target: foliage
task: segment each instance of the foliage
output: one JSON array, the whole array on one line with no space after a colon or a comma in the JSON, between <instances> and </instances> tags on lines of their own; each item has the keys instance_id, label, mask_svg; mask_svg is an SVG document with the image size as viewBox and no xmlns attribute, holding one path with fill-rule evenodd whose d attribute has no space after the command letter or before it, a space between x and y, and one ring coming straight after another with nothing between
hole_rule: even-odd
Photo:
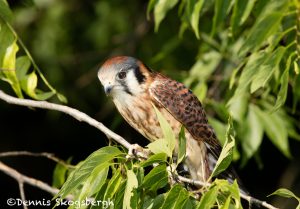
<instances>
[{"instance_id":1,"label":"foliage","mask_svg":"<svg viewBox=\"0 0 300 209\"><path fill-rule=\"evenodd\" d=\"M276 195L288 198L293 198L297 200L298 202L298 206L295 208L298 209L300 208L300 197L298 197L292 192L286 189L282 188L281 188L277 190L270 195L270 196L272 195Z\"/></svg>"},{"instance_id":2,"label":"foliage","mask_svg":"<svg viewBox=\"0 0 300 209\"><path fill-rule=\"evenodd\" d=\"M171 208L220 208L224 209L229 208L242 208L239 187L236 180L231 184L226 180L215 179L210 186L204 186L197 192L202 195L198 198L195 192L186 189L186 185L182 183L175 183L168 184L168 180L176 175L176 171L168 169L172 167L173 163L173 157L169 154L174 152L176 139L170 126L159 111L155 109L164 134L164 140L158 140L147 145L154 154L145 161L132 160L128 160L125 153L121 152L118 148L111 146L102 148L94 152L85 160L77 165L75 169L70 173L67 180L63 185L60 191L54 198L65 198L71 194L76 198L73 200L83 203L80 208L88 208L89 204L85 202L88 198L93 198L94 204L95 208L103 206L98 204L97 201L109 201L109 208L160 208L164 209ZM223 171L230 165L232 158L234 143L232 120L229 118L225 143L220 156L212 173L212 177L217 175ZM271 194L300 199L291 192L285 189L281 189ZM58 181L62 178L64 178L65 172L57 173L53 180ZM177 142L182 145L177 150L185 150L185 144ZM184 132L182 127L178 139L180 141ZM178 159L181 159L183 154L178 151ZM147 174L145 170L148 167L153 167ZM111 171L111 179L108 178L108 171ZM166 147L162 150L160 146Z\"/></svg>"},{"instance_id":3,"label":"foliage","mask_svg":"<svg viewBox=\"0 0 300 209\"><path fill-rule=\"evenodd\" d=\"M196 38L193 42L198 44L198 50L195 63L184 77L185 84L190 87L216 119L212 123L220 139L224 143L224 129L229 113L233 117L237 132L236 143L242 147L242 165L246 164L249 159L258 153L264 134L287 157L291 157L288 138L300 140L300 136L297 132L296 123L291 117L297 110L299 96L299 23L297 19L299 15L299 2L294 0L250 1L237 0L233 1L224 1L184 0L180 1L168 0L151 0L148 5L147 13L149 20L153 9L156 33L163 33L164 22L170 12L177 9L182 25L178 28L181 39L172 38L163 45L158 53L153 57L152 62L156 63L166 57L178 48L179 43L190 37L190 31L194 32ZM35 99L43 100L48 99L56 94L61 101L66 102L66 99L51 86L37 66L29 52L11 26L13 15L6 2L2 0L0 4L1 14L1 28L0 69L0 78L8 82L19 97L23 97L24 93ZM235 148L234 160L238 160L239 154ZM284 105L288 97L292 104ZM101 8L106 8L105 3L101 3ZM18 53L20 46L22 51ZM41 84L40 79L46 85ZM49 90L42 91L41 88Z\"/></svg>"},{"instance_id":4,"label":"foliage","mask_svg":"<svg viewBox=\"0 0 300 209\"><path fill-rule=\"evenodd\" d=\"M300 135L296 133L295 121L290 118L289 114L296 112L299 98L299 64L300 60L299 33L299 2L294 0L248 1L241 0L231 1L218 0L214 1L194 0L183 0L178 2L178 13L181 19L180 36L184 37L184 33L190 28L200 41L196 63L192 67L185 82L207 105L220 110L215 112L222 122L228 114L232 115L238 129L237 138L243 149L242 158L243 166L258 151L265 133L274 145L287 157L291 157L288 140L289 137L298 140ZM174 1L157 0L159 1L150 1L148 8L148 13L154 9L155 28L160 26L167 12L174 7ZM292 98L293 103L292 107L284 106L288 96ZM213 92L207 90L209 86L214 86ZM220 132L220 124L214 128ZM163 7L169 3L173 7ZM207 20L210 16L212 21Z\"/></svg>"},{"instance_id":5,"label":"foliage","mask_svg":"<svg viewBox=\"0 0 300 209\"><path fill-rule=\"evenodd\" d=\"M115 147L109 146L100 149L91 154L87 159L77 165L75 169L70 174L68 178L55 198L59 197L64 198L70 194L74 194L75 200L81 202L88 198L95 197L94 201L102 200L111 202L110 208L211 208L217 206L220 208L242 208L241 203L238 185L236 181L232 184L225 180L216 179L209 187L204 187L199 191L202 195L199 200L194 192L187 190L184 184L177 183L169 185L168 180L170 177L167 167L172 166L172 158L167 158L170 151L169 149L161 150L161 152L153 155L144 162L133 160L128 161L123 153ZM215 169L217 173L221 173L231 162L223 158ZM170 127L163 117L160 117L160 122L165 133L167 133ZM232 150L225 145L222 152L224 156L232 155ZM174 143L170 140L164 140L166 143L166 147L171 147L170 143ZM108 168L111 173L111 179L107 178ZM145 169L153 166L153 168L146 174ZM229 124L228 131L233 128ZM54 177L60 179L61 175ZM87 208L87 205L80 208ZM229 133L228 137L233 137ZM157 114L161 116L158 110ZM151 151L153 146L150 146ZM119 200L120 196L123 199Z\"/></svg>"},{"instance_id":6,"label":"foliage","mask_svg":"<svg viewBox=\"0 0 300 209\"><path fill-rule=\"evenodd\" d=\"M11 26L12 14L5 0L0 0L0 40L1 44L0 49L0 79L9 83L17 96L23 99L23 92L29 96L35 99L40 100L46 100L52 97L53 95L57 95L58 99L63 102L66 102L66 98L62 95L57 92L48 82L34 61L31 55L18 36L14 30ZM50 91L45 92L37 88L38 82L38 75ZM23 48L25 55L21 56L16 56L20 45ZM31 65L34 67L30 70Z\"/></svg>"},{"instance_id":7,"label":"foliage","mask_svg":"<svg viewBox=\"0 0 300 209\"><path fill-rule=\"evenodd\" d=\"M300 83L299 68L300 48L299 44L300 24L297 20L300 16L300 3L296 0L217 0L213 1L203 0L149 0L147 14L150 21L153 10L154 30L158 34L164 34L164 38L152 36L153 42L145 38L142 46L137 47L134 39L126 52L141 54L140 57L153 57L144 59L155 67L163 60L165 68L174 69L175 72L165 71L190 87L202 102L210 115L209 121L214 127L220 140L224 146L221 156L214 171L214 175L224 171L233 159L238 159L241 151L241 164L245 165L249 159L258 154L264 135L287 157L291 157L289 139L300 140L295 113L299 114ZM70 171L57 167L54 178L54 184L58 186L64 182L66 173L69 174L58 195L63 198L70 194L78 201L93 197L97 200L112 200L115 208L205 208L241 208L240 197L237 183L230 184L224 180L214 180L211 186L202 188L199 193L203 194L199 200L181 184L169 185L167 167L172 166L172 154L175 144L175 137L165 120L160 116L160 123L164 131L165 140L157 140L147 146L155 154L143 162L126 160L124 153L115 147L105 147L96 151ZM19 98L26 96L39 100L51 99L55 94L61 102L66 102L66 98L50 85L12 26L14 17L6 1L0 0L0 78L8 83ZM40 9L47 8L47 20L56 24L52 31L46 30L41 25L38 37L32 49L41 62L53 69L57 68L60 53L70 53L70 47L57 47L67 41L66 37L70 29L65 25L59 23L66 13L66 4L62 0L55 9L51 10L51 4L36 3ZM92 24L84 27L89 28L85 35L92 42L80 49L96 46L107 52L109 43L114 43L109 38L113 32L124 33L125 26L132 29L125 10L111 11L110 3L101 1L94 3L98 19ZM180 135L178 159L183 160L185 155L184 128ZM289 191L281 189L273 194L300 199ZM237 134L233 140L231 119L226 133L226 124L230 114L233 119ZM178 21L165 27L170 21L170 16L180 18L180 27L177 29ZM188 66L196 57L189 71L179 71L180 66ZM52 38L53 33L58 33L61 39ZM177 33L168 31L175 25ZM115 19L109 18L108 13L114 13ZM122 35L123 44L129 41ZM117 41L121 37L114 37ZM234 144L240 145L233 148ZM77 61L73 67L77 67ZM242 147L239 151L236 147Z\"/></svg>"}]
</instances>

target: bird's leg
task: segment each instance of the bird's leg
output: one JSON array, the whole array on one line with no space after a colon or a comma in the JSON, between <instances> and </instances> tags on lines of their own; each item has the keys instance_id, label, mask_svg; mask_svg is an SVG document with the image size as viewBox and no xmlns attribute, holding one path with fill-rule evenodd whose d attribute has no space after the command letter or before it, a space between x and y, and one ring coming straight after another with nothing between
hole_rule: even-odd
<instances>
[{"instance_id":1,"label":"bird's leg","mask_svg":"<svg viewBox=\"0 0 300 209\"><path fill-rule=\"evenodd\" d=\"M179 180L177 176L178 175L176 171L177 164L173 162L172 164L167 167L168 177L169 183L170 185L174 185L175 183L179 183Z\"/></svg>"},{"instance_id":2,"label":"bird's leg","mask_svg":"<svg viewBox=\"0 0 300 209\"><path fill-rule=\"evenodd\" d=\"M148 158L151 153L149 150L145 149L139 145L137 144L132 144L129 149L128 152L127 156L125 157L128 159L136 158L140 158L144 160Z\"/></svg>"}]
</instances>

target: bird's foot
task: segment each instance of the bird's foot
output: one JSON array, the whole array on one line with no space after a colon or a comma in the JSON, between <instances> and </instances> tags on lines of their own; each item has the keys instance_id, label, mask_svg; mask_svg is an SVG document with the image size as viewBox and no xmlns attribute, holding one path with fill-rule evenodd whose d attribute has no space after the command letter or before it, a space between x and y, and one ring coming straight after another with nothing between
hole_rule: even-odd
<instances>
[{"instance_id":1,"label":"bird's foot","mask_svg":"<svg viewBox=\"0 0 300 209\"><path fill-rule=\"evenodd\" d=\"M174 185L175 183L179 183L179 178L178 180L176 169L177 165L174 163L172 164L171 165L167 167L168 176L168 180L170 185Z\"/></svg>"},{"instance_id":2,"label":"bird's foot","mask_svg":"<svg viewBox=\"0 0 300 209\"><path fill-rule=\"evenodd\" d=\"M136 158L140 158L144 160L148 158L149 157L151 153L150 150L144 149L144 148L137 144L132 144L128 151L128 153L126 157L128 159Z\"/></svg>"}]
</instances>

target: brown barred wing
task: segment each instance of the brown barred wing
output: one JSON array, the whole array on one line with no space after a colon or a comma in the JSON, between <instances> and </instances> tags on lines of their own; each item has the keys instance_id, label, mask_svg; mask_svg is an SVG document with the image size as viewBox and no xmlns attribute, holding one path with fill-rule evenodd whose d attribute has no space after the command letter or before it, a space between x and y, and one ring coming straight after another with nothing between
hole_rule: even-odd
<instances>
[{"instance_id":1,"label":"brown barred wing","mask_svg":"<svg viewBox=\"0 0 300 209\"><path fill-rule=\"evenodd\" d=\"M208 123L206 115L204 110L200 102L196 96L186 87L183 84L176 81L168 78L160 74L156 74L153 85L149 89L150 93L154 98L156 102L165 107L176 119L182 123L195 139L203 142L208 145L208 149L217 149L215 152L216 157L218 158L221 148L219 143L216 138L214 131Z\"/></svg>"},{"instance_id":2,"label":"brown barred wing","mask_svg":"<svg viewBox=\"0 0 300 209\"><path fill-rule=\"evenodd\" d=\"M195 139L199 141L204 142L207 148L207 157L210 170L212 172L213 168L214 168L220 154L222 148L218 141L213 129L208 123L207 117L205 112L200 102L196 96L186 87L183 84L176 81L168 78L160 74L156 74L155 76L153 85L149 89L150 93L154 99L155 102L164 107L179 121L183 124L193 137ZM247 194L247 190L243 186L235 171L231 165L226 171L221 173L218 177L226 179L232 182L236 178L243 192Z\"/></svg>"}]
</instances>

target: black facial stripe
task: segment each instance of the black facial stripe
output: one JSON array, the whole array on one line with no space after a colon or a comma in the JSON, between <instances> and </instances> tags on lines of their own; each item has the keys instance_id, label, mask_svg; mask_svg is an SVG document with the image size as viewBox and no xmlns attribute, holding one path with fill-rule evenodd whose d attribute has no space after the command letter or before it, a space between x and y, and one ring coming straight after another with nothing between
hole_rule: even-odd
<instances>
[{"instance_id":1,"label":"black facial stripe","mask_svg":"<svg viewBox=\"0 0 300 209\"><path fill-rule=\"evenodd\" d=\"M120 82L124 89L124 91L130 95L133 95L131 91L129 89L126 83L126 81L122 81Z\"/></svg>"},{"instance_id":2,"label":"black facial stripe","mask_svg":"<svg viewBox=\"0 0 300 209\"><path fill-rule=\"evenodd\" d=\"M145 77L142 73L139 67L140 66L136 66L134 69L134 71L135 77L136 77L139 84L143 83L145 81Z\"/></svg>"}]
</instances>

